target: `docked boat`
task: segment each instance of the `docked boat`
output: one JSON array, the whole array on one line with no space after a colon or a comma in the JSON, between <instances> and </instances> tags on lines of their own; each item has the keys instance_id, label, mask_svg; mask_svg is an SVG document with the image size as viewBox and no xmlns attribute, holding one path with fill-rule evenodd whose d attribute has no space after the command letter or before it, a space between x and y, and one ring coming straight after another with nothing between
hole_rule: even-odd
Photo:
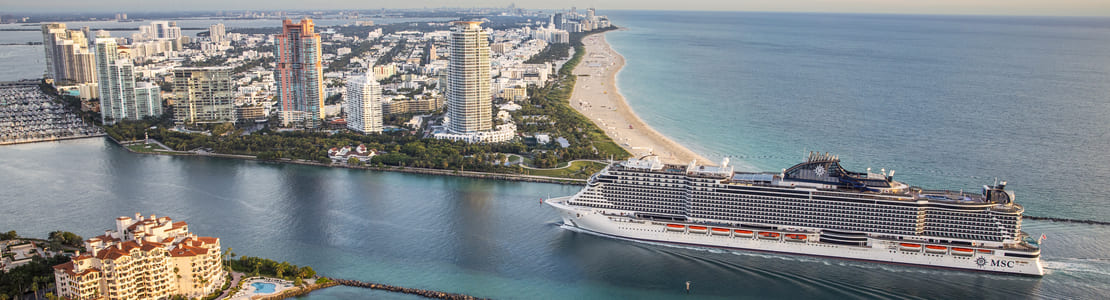
<instances>
[{"instance_id":1,"label":"docked boat","mask_svg":"<svg viewBox=\"0 0 1110 300\"><path fill-rule=\"evenodd\" d=\"M850 171L842 166L838 156L812 153L803 162L775 173L736 172L726 159L717 166L665 164L656 157L650 156L612 163L588 179L585 187L574 195L549 199L544 202L557 209L564 226L585 233L643 241L735 249L743 249L914 265L1040 276L1044 274L1039 243L1021 230L1023 208L1003 182L983 186L979 193L949 190L928 190L894 180L894 171L875 173ZM717 229L731 229L731 238L720 238L726 231Z\"/></svg>"},{"instance_id":2,"label":"docked boat","mask_svg":"<svg viewBox=\"0 0 1110 300\"><path fill-rule=\"evenodd\" d=\"M712 233L716 235L726 235L724 236L730 235L730 229L726 228L718 228L714 227L716 228L712 228Z\"/></svg>"}]
</instances>

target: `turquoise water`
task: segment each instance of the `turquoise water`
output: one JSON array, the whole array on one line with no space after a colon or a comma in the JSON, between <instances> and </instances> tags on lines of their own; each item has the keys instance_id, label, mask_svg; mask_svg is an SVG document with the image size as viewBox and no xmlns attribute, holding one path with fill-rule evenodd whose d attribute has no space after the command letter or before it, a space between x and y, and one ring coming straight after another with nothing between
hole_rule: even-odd
<instances>
[{"instance_id":1,"label":"turquoise water","mask_svg":"<svg viewBox=\"0 0 1110 300\"><path fill-rule=\"evenodd\" d=\"M504 299L644 299L923 298L928 299L1011 298L1099 299L1110 293L1110 227L1025 220L1023 230L1049 236L1043 247L1048 276L1031 278L793 256L663 246L600 238L559 229L555 213L537 203L540 198L573 194L580 187L272 164L222 159L131 154L102 139L0 146L0 231L16 230L23 235L45 237L51 230L70 230L87 237L103 233L115 217L139 212L169 216L189 222L192 232L217 237L239 255L260 256L311 267L329 276ZM805 149L838 152L848 167L897 169L896 178L929 187L974 189L999 177L1009 180L1030 215L1106 220L1107 147L1110 26L1098 19L771 14L622 12L609 15L630 30L610 33L609 40L629 61L618 82L631 104L656 129L710 156L732 155L751 169L778 170L798 161ZM333 288L311 294L307 299L414 298L404 295L351 288ZM692 296L683 292L684 281L692 281Z\"/></svg>"},{"instance_id":2,"label":"turquoise water","mask_svg":"<svg viewBox=\"0 0 1110 300\"><path fill-rule=\"evenodd\" d=\"M974 190L997 179L1006 180L1030 215L1110 221L1110 208L1104 200L1110 193L1110 97L1110 18L1083 18L674 12L611 12L612 21L629 29L608 34L607 39L629 61L618 77L619 88L640 116L660 132L715 160L730 155L749 169L775 172L799 162L806 150L838 153L848 169L896 170L896 179L925 187Z\"/></svg>"},{"instance_id":3,"label":"turquoise water","mask_svg":"<svg viewBox=\"0 0 1110 300\"><path fill-rule=\"evenodd\" d=\"M255 294L270 294L275 292L276 285L272 283L255 282L250 285L255 288Z\"/></svg>"}]
</instances>

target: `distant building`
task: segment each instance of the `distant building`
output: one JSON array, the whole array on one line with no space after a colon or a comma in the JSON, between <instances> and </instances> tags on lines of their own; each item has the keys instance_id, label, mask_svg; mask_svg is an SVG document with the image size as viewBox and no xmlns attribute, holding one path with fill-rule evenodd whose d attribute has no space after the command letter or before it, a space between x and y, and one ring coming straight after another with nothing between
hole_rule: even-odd
<instances>
[{"instance_id":1,"label":"distant building","mask_svg":"<svg viewBox=\"0 0 1110 300\"><path fill-rule=\"evenodd\" d=\"M174 222L169 217L143 216L137 213L134 218L121 216L115 220L116 230L106 230L104 234L85 241L85 253L81 253L68 262L54 267L56 294L64 299L168 299L175 295L182 295L188 298L201 298L217 290L223 285L227 275L223 268L220 240L213 237L201 237L189 232L187 222Z\"/></svg>"},{"instance_id":2,"label":"distant building","mask_svg":"<svg viewBox=\"0 0 1110 300\"><path fill-rule=\"evenodd\" d=\"M437 50L433 40L429 39L426 44L423 50L423 54L421 58L421 65L427 65L437 58Z\"/></svg>"},{"instance_id":3,"label":"distant building","mask_svg":"<svg viewBox=\"0 0 1110 300\"><path fill-rule=\"evenodd\" d=\"M96 38L96 55L101 114L105 124L112 124L121 120L137 120L150 116L160 116L162 112L162 103L159 87L148 82L142 82L136 83L133 64L128 57L120 55L119 48L114 38Z\"/></svg>"},{"instance_id":4,"label":"distant building","mask_svg":"<svg viewBox=\"0 0 1110 300\"><path fill-rule=\"evenodd\" d=\"M363 162L370 162L373 156L377 155L377 150L369 149L364 145L361 144L354 148L347 146L340 148L333 148L329 149L328 154L329 158L334 162L346 162L351 158L355 158Z\"/></svg>"},{"instance_id":5,"label":"distant building","mask_svg":"<svg viewBox=\"0 0 1110 300\"><path fill-rule=\"evenodd\" d=\"M261 105L245 105L236 108L236 116L237 120L241 122L263 120L267 119L266 111L265 107Z\"/></svg>"},{"instance_id":6,"label":"distant building","mask_svg":"<svg viewBox=\"0 0 1110 300\"><path fill-rule=\"evenodd\" d=\"M173 87L175 101L174 110L174 124L220 123L237 121L236 112L234 104L236 90L231 77L232 67L187 67L173 69Z\"/></svg>"},{"instance_id":7,"label":"distant building","mask_svg":"<svg viewBox=\"0 0 1110 300\"><path fill-rule=\"evenodd\" d=\"M93 83L97 82L96 66L94 53L90 48L89 40L85 31L81 30L67 30L65 23L47 23L41 25L43 36L43 46L46 58L46 78L52 78L57 82L78 83Z\"/></svg>"},{"instance_id":8,"label":"distant building","mask_svg":"<svg viewBox=\"0 0 1110 300\"><path fill-rule=\"evenodd\" d=\"M382 106L383 114L388 115L411 113L421 113L432 112L440 109L445 105L442 97L430 97L429 98L419 99L394 99L382 102Z\"/></svg>"},{"instance_id":9,"label":"distant building","mask_svg":"<svg viewBox=\"0 0 1110 300\"><path fill-rule=\"evenodd\" d=\"M176 21L155 21L151 23L152 29L156 39L178 39L182 37L181 28L177 26Z\"/></svg>"},{"instance_id":10,"label":"distant building","mask_svg":"<svg viewBox=\"0 0 1110 300\"><path fill-rule=\"evenodd\" d=\"M297 23L287 19L283 21L283 33L274 36L276 65L274 73L280 106L283 125L289 126L299 120L303 120L305 128L315 128L319 126L324 118L324 90L321 46L320 35L314 32L314 24L312 20L306 18Z\"/></svg>"},{"instance_id":11,"label":"distant building","mask_svg":"<svg viewBox=\"0 0 1110 300\"><path fill-rule=\"evenodd\" d=\"M218 44L226 41L226 32L224 24L220 23L209 26L209 39L214 43Z\"/></svg>"},{"instance_id":12,"label":"distant building","mask_svg":"<svg viewBox=\"0 0 1110 300\"><path fill-rule=\"evenodd\" d=\"M381 133L383 128L381 87L372 74L374 73L369 73L364 76L358 76L347 79L347 91L345 95L346 99L347 128L362 133Z\"/></svg>"}]
</instances>

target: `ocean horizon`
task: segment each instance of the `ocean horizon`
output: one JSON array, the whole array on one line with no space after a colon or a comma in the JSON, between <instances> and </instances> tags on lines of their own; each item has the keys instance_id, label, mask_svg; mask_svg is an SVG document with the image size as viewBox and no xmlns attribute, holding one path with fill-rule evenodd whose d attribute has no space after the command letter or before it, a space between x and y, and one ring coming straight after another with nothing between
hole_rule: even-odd
<instances>
[{"instance_id":1,"label":"ocean horizon","mask_svg":"<svg viewBox=\"0 0 1110 300\"><path fill-rule=\"evenodd\" d=\"M1048 275L1036 278L799 256L659 245L604 238L561 229L556 213L536 200L577 192L573 186L273 164L220 158L155 156L130 153L104 138L0 147L0 179L14 188L0 196L0 229L41 237L54 230L69 230L86 237L102 233L115 217L139 212L185 220L196 234L215 236L240 255L259 256L311 267L329 276L488 297L515 299L600 298L670 299L690 296L681 289L685 281L693 281L692 296L708 299L767 298L1100 298L1110 293L1110 247L1103 240L1110 237L1108 226L1026 220L1022 228L1034 236L1049 236L1042 249ZM1110 150L1110 100L1110 20L1058 20L1054 17L996 17L712 12L617 11L607 14L624 30L605 33L610 45L627 59L617 81L630 106L657 131L714 160L731 157L746 169L775 172L801 161L806 150L835 153L853 170L897 170L896 180L931 188L975 190L998 179L1007 181L1028 215L1107 221L1110 209L1103 200L1108 191ZM307 299L404 298L409 296L339 287L312 293Z\"/></svg>"}]
</instances>

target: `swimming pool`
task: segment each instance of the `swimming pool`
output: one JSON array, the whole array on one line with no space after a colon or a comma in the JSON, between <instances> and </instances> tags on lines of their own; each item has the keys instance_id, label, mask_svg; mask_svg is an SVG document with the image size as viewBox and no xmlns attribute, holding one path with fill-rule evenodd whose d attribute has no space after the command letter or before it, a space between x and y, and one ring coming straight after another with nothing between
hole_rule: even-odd
<instances>
[{"instance_id":1,"label":"swimming pool","mask_svg":"<svg viewBox=\"0 0 1110 300\"><path fill-rule=\"evenodd\" d=\"M272 283L255 282L250 285L255 288L255 294L270 294L275 292L276 285Z\"/></svg>"}]
</instances>

